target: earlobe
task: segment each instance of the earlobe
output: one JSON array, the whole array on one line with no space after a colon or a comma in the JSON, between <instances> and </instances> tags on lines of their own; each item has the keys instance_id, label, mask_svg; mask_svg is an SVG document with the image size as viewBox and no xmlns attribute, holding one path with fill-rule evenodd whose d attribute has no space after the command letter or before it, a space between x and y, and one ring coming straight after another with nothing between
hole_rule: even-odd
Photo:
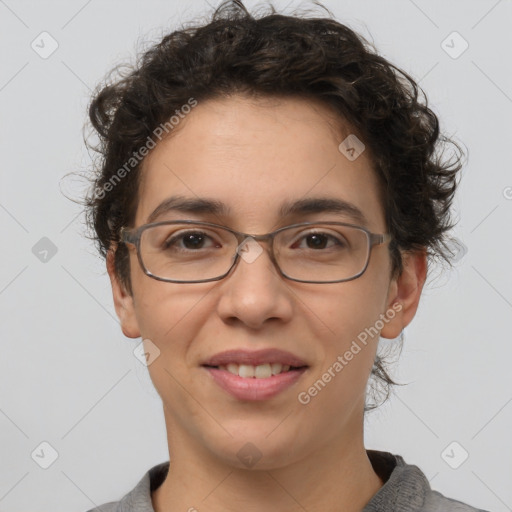
<instances>
[{"instance_id":1,"label":"earlobe","mask_svg":"<svg viewBox=\"0 0 512 512\"><path fill-rule=\"evenodd\" d=\"M115 248L111 248L107 254L106 264L111 283L114 303L117 315L120 321L122 331L124 335L130 338L137 338L141 336L136 317L133 299L133 296L129 294L124 285L120 281L115 269L114 260L115 252Z\"/></svg>"},{"instance_id":2,"label":"earlobe","mask_svg":"<svg viewBox=\"0 0 512 512\"><path fill-rule=\"evenodd\" d=\"M402 254L403 264L403 269L400 275L391 282L387 300L387 307L386 316L391 319L386 324L381 331L381 337L391 339L398 337L402 331L412 320L416 314L424 284L426 279L427 265L426 250L413 251Z\"/></svg>"}]
</instances>

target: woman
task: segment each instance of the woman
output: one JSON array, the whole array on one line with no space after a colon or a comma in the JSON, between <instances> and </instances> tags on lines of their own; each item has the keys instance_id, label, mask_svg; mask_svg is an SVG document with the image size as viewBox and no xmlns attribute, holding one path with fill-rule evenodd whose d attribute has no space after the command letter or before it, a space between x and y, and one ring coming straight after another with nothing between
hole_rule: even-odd
<instances>
[{"instance_id":1,"label":"woman","mask_svg":"<svg viewBox=\"0 0 512 512\"><path fill-rule=\"evenodd\" d=\"M237 1L223 3L208 24L173 32L146 53L135 71L98 91L90 107L90 118L101 139L102 168L89 199L89 218L110 276L116 310L126 337L143 339L143 356L164 408L170 461L151 468L122 500L100 506L101 511L216 511L243 510L310 511L471 511L478 510L432 490L422 471L398 455L364 449L363 422L379 384L388 392L393 382L377 352L379 337L396 339L416 314L430 259L448 257L444 244L461 159L449 165L433 156L441 142L437 117L419 98L415 81L375 53L361 37L335 20L271 15L255 18Z\"/></svg>"}]
</instances>

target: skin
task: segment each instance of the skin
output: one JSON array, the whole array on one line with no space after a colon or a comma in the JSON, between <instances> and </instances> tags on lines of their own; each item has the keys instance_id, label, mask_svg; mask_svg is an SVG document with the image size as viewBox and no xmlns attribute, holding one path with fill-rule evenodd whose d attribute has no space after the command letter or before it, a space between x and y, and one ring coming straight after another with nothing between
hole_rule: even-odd
<instances>
[{"instance_id":1,"label":"skin","mask_svg":"<svg viewBox=\"0 0 512 512\"><path fill-rule=\"evenodd\" d=\"M363 414L365 389L377 348L376 336L305 406L297 400L298 393L309 388L349 348L354 338L398 302L403 308L381 329L380 336L395 339L415 315L426 274L426 252L404 253L404 271L392 279L388 244L374 246L366 273L353 281L331 284L300 283L281 278L265 251L251 264L241 260L233 272L223 280L198 284L163 283L146 276L138 264L135 248L129 245L133 297L123 288L113 269L113 248L106 259L115 305L125 336L152 340L161 353L147 368L163 403L171 464L167 480L151 495L156 512L171 510L228 511L322 511L329 510L360 511L383 484L368 459L363 442ZM385 217L377 180L367 150L351 162L337 148L349 132L326 107L306 99L258 99L236 96L225 99L200 102L167 139L160 142L144 160L135 226L143 225L154 208L169 195L215 198L229 205L234 213L228 217L175 213L159 219L186 218L220 223L246 233L261 234L295 222L319 220L353 221L350 217L326 213L281 220L276 212L282 201L318 196L337 197L351 202L361 209L368 220L367 228L376 233L386 233ZM201 365L205 358L232 348L259 349L277 347L291 352L305 360L310 367L295 385L269 400L258 402L239 401L218 387ZM255 466L247 469L236 454L249 441L263 454Z\"/></svg>"}]
</instances>

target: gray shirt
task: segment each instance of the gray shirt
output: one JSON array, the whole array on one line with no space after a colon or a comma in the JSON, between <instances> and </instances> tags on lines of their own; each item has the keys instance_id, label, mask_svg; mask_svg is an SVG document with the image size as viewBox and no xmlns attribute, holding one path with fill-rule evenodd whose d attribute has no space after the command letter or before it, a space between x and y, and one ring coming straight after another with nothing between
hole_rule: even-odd
<instances>
[{"instance_id":1,"label":"gray shirt","mask_svg":"<svg viewBox=\"0 0 512 512\"><path fill-rule=\"evenodd\" d=\"M425 475L417 466L406 464L401 456L385 452L373 450L366 450L375 471L385 483L366 505L361 512L489 512L484 510L475 508L461 502L445 497L437 491L433 491ZM151 493L162 484L168 472L169 462L164 462L153 467L146 473L135 487L119 501L109 502L87 512L154 512L151 499Z\"/></svg>"}]
</instances>

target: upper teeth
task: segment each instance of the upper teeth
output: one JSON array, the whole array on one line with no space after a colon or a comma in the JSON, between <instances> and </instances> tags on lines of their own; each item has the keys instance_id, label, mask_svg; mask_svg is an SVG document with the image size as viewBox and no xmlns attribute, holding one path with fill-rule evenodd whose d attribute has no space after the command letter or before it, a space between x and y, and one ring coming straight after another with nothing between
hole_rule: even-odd
<instances>
[{"instance_id":1,"label":"upper teeth","mask_svg":"<svg viewBox=\"0 0 512 512\"><path fill-rule=\"evenodd\" d=\"M238 364L230 363L231 364L219 366L219 369L227 371L235 375L246 378L267 378L289 370L290 366L279 363L265 364L255 366L253 365Z\"/></svg>"}]
</instances>

